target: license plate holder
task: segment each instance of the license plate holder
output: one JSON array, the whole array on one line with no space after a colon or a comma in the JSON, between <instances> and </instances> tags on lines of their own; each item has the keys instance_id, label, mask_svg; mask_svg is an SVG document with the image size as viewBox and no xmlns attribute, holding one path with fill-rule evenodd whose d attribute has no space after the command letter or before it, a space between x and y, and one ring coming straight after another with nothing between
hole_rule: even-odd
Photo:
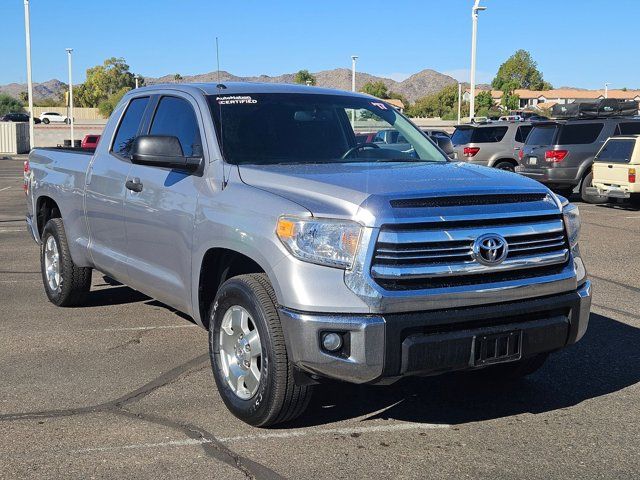
<instances>
[{"instance_id":1,"label":"license plate holder","mask_svg":"<svg viewBox=\"0 0 640 480\"><path fill-rule=\"evenodd\" d=\"M522 330L514 330L516 331L503 332L476 336L474 340L474 362L475 366L482 366L516 361L522 358Z\"/></svg>"}]
</instances>

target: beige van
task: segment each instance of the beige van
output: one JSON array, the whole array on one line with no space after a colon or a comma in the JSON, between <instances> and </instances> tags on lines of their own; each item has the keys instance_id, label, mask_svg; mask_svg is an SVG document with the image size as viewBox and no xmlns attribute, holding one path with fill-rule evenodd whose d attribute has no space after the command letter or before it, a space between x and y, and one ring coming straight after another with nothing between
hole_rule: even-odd
<instances>
[{"instance_id":1,"label":"beige van","mask_svg":"<svg viewBox=\"0 0 640 480\"><path fill-rule=\"evenodd\" d=\"M637 175L640 171L640 135L630 135L628 136L617 136L609 138L604 144L594 159L592 187L594 194L615 198L629 199L634 203L640 203L640 184L637 179Z\"/></svg>"}]
</instances>

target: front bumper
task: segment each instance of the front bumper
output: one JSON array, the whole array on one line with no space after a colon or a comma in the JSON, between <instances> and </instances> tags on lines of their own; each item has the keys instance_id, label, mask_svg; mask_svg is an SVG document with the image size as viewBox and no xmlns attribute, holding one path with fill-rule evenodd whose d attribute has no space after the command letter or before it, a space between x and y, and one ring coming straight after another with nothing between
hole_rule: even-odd
<instances>
[{"instance_id":1,"label":"front bumper","mask_svg":"<svg viewBox=\"0 0 640 480\"><path fill-rule=\"evenodd\" d=\"M553 351L576 342L584 335L588 324L591 301L591 283L587 280L574 292L506 303L423 312L399 313L379 315L334 315L303 313L281 308L280 314L290 359L301 370L321 376L357 383L373 383L406 375L425 375L474 368L474 346L476 336L516 331L522 334L522 357ZM338 354L325 353L320 346L321 334L327 331L343 332L346 341L344 350Z\"/></svg>"}]
</instances>

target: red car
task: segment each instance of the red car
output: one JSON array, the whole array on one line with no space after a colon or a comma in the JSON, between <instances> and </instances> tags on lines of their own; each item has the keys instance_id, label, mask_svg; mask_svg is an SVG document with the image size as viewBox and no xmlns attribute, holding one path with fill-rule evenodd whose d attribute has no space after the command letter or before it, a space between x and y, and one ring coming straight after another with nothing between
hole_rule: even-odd
<instances>
[{"instance_id":1,"label":"red car","mask_svg":"<svg viewBox=\"0 0 640 480\"><path fill-rule=\"evenodd\" d=\"M96 149L101 136L99 135L91 134L87 134L83 139L81 143L81 148L83 149L90 150L94 150Z\"/></svg>"}]
</instances>

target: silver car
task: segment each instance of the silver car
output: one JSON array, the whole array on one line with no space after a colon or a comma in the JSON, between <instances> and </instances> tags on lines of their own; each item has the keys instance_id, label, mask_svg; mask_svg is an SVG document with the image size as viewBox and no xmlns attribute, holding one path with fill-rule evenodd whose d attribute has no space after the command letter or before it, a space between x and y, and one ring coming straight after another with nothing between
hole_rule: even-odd
<instances>
[{"instance_id":1,"label":"silver car","mask_svg":"<svg viewBox=\"0 0 640 480\"><path fill-rule=\"evenodd\" d=\"M461 125L457 126L452 139L459 160L474 164L483 165L513 172L518 164L518 154L533 126L529 123L521 122L495 122L486 124L472 125Z\"/></svg>"}]
</instances>

